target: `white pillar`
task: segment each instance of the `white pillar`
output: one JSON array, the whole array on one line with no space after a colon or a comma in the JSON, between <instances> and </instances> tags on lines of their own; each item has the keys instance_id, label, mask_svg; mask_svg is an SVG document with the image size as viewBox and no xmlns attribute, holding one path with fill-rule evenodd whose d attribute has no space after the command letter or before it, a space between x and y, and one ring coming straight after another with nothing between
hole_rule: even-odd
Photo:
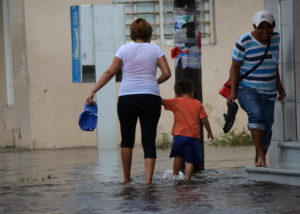
<instances>
[{"instance_id":1,"label":"white pillar","mask_svg":"<svg viewBox=\"0 0 300 214\"><path fill-rule=\"evenodd\" d=\"M97 81L100 77L110 65L117 50L124 42L124 10L123 5L93 5L94 25L95 56L96 74L96 79ZM97 127L98 135L98 149L109 148L116 148L118 144L117 139L118 139L117 132L117 112L116 108L117 102L117 97L115 79L114 77L97 93L96 97L98 108L98 123Z\"/></svg>"}]
</instances>

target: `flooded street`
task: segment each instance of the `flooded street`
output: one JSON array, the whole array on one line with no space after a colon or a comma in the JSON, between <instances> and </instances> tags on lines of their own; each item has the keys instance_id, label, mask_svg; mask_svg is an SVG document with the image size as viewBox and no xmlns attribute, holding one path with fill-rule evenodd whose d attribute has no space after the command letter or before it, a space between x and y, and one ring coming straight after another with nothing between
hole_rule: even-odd
<instances>
[{"instance_id":1,"label":"flooded street","mask_svg":"<svg viewBox=\"0 0 300 214\"><path fill-rule=\"evenodd\" d=\"M55 150L9 151L4 150L0 152L0 213L85 213L89 214L98 213L213 213L300 213L300 187L250 181L246 179L246 173L243 167L252 164L254 153L254 147L221 147L205 146L205 171L194 175L190 184L183 181L170 181L162 179L163 172L172 167L172 159L168 158L169 150L158 150L156 168L152 185L145 185L144 166L142 150L138 145L134 150L132 173L133 182L126 185L122 183L122 171L118 149L98 151L94 148L84 148Z\"/></svg>"}]
</instances>

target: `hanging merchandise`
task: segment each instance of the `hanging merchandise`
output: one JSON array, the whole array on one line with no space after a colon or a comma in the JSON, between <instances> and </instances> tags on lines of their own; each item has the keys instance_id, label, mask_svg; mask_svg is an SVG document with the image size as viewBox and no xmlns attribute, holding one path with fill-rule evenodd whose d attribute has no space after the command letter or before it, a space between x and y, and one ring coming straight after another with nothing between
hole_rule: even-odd
<instances>
[{"instance_id":1,"label":"hanging merchandise","mask_svg":"<svg viewBox=\"0 0 300 214\"><path fill-rule=\"evenodd\" d=\"M201 52L198 48L198 46L194 46L190 47L187 47L182 49L182 52L180 52L179 57L180 59L181 57L182 67L183 69L187 68L200 69L201 67Z\"/></svg>"},{"instance_id":2,"label":"hanging merchandise","mask_svg":"<svg viewBox=\"0 0 300 214\"><path fill-rule=\"evenodd\" d=\"M182 29L184 25L190 22L194 22L194 15L186 14L182 15L174 15L174 22L175 32L180 29Z\"/></svg>"},{"instance_id":3,"label":"hanging merchandise","mask_svg":"<svg viewBox=\"0 0 300 214\"><path fill-rule=\"evenodd\" d=\"M174 47L171 51L171 57L174 58L175 58L175 67L177 67L180 60L178 59L181 59L181 65L183 69L187 68L200 69L201 67L201 49L198 48L198 46L194 46L190 47L184 47L180 48L178 47Z\"/></svg>"}]
</instances>

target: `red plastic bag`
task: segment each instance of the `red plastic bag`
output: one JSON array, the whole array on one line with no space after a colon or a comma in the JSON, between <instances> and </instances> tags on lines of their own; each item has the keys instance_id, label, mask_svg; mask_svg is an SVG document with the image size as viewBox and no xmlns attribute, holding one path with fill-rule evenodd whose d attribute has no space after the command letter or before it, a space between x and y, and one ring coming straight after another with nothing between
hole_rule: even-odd
<instances>
[{"instance_id":1,"label":"red plastic bag","mask_svg":"<svg viewBox=\"0 0 300 214\"><path fill-rule=\"evenodd\" d=\"M227 99L230 95L231 91L231 84L230 79L228 79L220 90L219 93L221 95Z\"/></svg>"}]
</instances>

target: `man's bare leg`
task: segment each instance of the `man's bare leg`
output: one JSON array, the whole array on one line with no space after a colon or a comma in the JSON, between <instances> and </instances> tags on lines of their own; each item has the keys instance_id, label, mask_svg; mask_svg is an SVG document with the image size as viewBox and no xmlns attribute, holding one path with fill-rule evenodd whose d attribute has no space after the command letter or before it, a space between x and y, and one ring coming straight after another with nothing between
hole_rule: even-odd
<instances>
[{"instance_id":1,"label":"man's bare leg","mask_svg":"<svg viewBox=\"0 0 300 214\"><path fill-rule=\"evenodd\" d=\"M266 161L266 156L268 149L263 149L264 158ZM257 162L257 155L255 155L255 162Z\"/></svg>"},{"instance_id":2,"label":"man's bare leg","mask_svg":"<svg viewBox=\"0 0 300 214\"><path fill-rule=\"evenodd\" d=\"M252 129L251 132L252 138L255 145L256 151L256 155L257 161L256 159L254 165L257 166L265 166L265 156L262 148L263 132L262 130L254 129Z\"/></svg>"},{"instance_id":3,"label":"man's bare leg","mask_svg":"<svg viewBox=\"0 0 300 214\"><path fill-rule=\"evenodd\" d=\"M123 147L122 149L121 147L121 156L123 169L124 179L124 183L127 183L131 181L130 174L131 170L132 156L132 150L131 148L127 148Z\"/></svg>"},{"instance_id":4,"label":"man's bare leg","mask_svg":"<svg viewBox=\"0 0 300 214\"><path fill-rule=\"evenodd\" d=\"M157 159L153 158L145 158L145 163L146 179L146 184L150 184L152 183L152 179L155 165L155 160Z\"/></svg>"}]
</instances>

